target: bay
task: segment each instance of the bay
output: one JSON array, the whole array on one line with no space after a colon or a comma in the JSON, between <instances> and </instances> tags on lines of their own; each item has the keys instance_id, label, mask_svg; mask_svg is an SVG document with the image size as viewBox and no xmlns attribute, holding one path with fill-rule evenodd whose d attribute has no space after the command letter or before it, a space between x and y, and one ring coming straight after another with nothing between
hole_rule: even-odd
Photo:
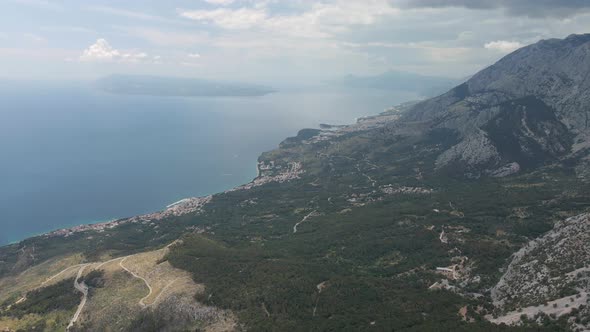
<instances>
[{"instance_id":1,"label":"bay","mask_svg":"<svg viewBox=\"0 0 590 332\"><path fill-rule=\"evenodd\" d=\"M256 160L262 152L275 148L285 137L294 136L301 128L317 128L319 123L342 124L352 123L358 117L379 113L388 107L417 97L411 94L372 90L339 91L322 89L288 90L261 97L233 98L186 98L113 95L97 91L85 83L56 83L0 82L0 244L10 243L34 235L65 227L108 220L161 210L167 205L182 198L216 193L250 181L256 175Z\"/></svg>"}]
</instances>

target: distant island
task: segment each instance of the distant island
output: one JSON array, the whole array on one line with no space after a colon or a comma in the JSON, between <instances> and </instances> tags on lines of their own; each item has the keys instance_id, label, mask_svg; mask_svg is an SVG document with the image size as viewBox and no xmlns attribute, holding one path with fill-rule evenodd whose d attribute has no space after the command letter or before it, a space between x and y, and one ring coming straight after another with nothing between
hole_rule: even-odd
<instances>
[{"instance_id":1,"label":"distant island","mask_svg":"<svg viewBox=\"0 0 590 332\"><path fill-rule=\"evenodd\" d=\"M251 84L213 81L201 79L170 77L147 76L141 75L112 75L100 79L95 82L95 87L103 91L116 94L139 95L166 96L201 97L219 97L262 96L276 91L268 87Z\"/></svg>"}]
</instances>

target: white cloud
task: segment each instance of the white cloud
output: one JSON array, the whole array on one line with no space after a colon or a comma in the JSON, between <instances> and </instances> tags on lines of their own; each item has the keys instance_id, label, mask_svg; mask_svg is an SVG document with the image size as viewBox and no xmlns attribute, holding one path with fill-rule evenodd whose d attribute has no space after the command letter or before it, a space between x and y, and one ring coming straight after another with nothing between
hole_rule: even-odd
<instances>
[{"instance_id":1,"label":"white cloud","mask_svg":"<svg viewBox=\"0 0 590 332\"><path fill-rule=\"evenodd\" d=\"M207 10L198 10L181 12L181 16L187 18L199 21L210 22L225 29L248 29L263 23L268 18L265 9L256 9L242 8L233 10L220 8L221 9Z\"/></svg>"},{"instance_id":2,"label":"white cloud","mask_svg":"<svg viewBox=\"0 0 590 332\"><path fill-rule=\"evenodd\" d=\"M145 52L122 52L112 47L106 40L101 38L99 39L92 45L87 48L80 57L80 61L87 62L141 62L150 60L150 57Z\"/></svg>"},{"instance_id":3,"label":"white cloud","mask_svg":"<svg viewBox=\"0 0 590 332\"><path fill-rule=\"evenodd\" d=\"M197 59L201 57L202 56L198 53L192 53L188 54L189 59L190 58Z\"/></svg>"},{"instance_id":4,"label":"white cloud","mask_svg":"<svg viewBox=\"0 0 590 332\"><path fill-rule=\"evenodd\" d=\"M179 20L169 19L165 17L160 16L138 11L122 9L114 7L106 6L92 6L84 8L85 10L111 15L124 17L135 20L150 21L169 24L176 25L183 25L184 23Z\"/></svg>"},{"instance_id":5,"label":"white cloud","mask_svg":"<svg viewBox=\"0 0 590 332\"><path fill-rule=\"evenodd\" d=\"M98 39L95 44L92 45L85 50L83 54L80 58L80 60L85 61L112 61L120 56L120 52L117 50L112 48L108 42L104 39Z\"/></svg>"},{"instance_id":6,"label":"white cloud","mask_svg":"<svg viewBox=\"0 0 590 332\"><path fill-rule=\"evenodd\" d=\"M160 20L160 18L156 16L144 13L121 9L105 6L92 6L87 8L87 10L108 14L143 20Z\"/></svg>"},{"instance_id":7,"label":"white cloud","mask_svg":"<svg viewBox=\"0 0 590 332\"><path fill-rule=\"evenodd\" d=\"M210 23L223 29L234 30L258 30L285 36L313 38L326 38L338 33L349 31L355 26L362 25L371 25L377 23L380 19L397 15L400 11L392 6L387 0L367 0L362 2L346 0L337 0L329 3L314 3L305 10L297 14L285 15L273 15L266 6L264 2L256 2L252 8L244 7L236 9L224 8L219 8L211 10L179 10L180 16L205 23Z\"/></svg>"},{"instance_id":8,"label":"white cloud","mask_svg":"<svg viewBox=\"0 0 590 332\"><path fill-rule=\"evenodd\" d=\"M487 50L488 49L504 53L509 53L524 46L524 45L519 42L515 41L511 41L499 40L497 41L493 41L485 44L484 46Z\"/></svg>"}]
</instances>

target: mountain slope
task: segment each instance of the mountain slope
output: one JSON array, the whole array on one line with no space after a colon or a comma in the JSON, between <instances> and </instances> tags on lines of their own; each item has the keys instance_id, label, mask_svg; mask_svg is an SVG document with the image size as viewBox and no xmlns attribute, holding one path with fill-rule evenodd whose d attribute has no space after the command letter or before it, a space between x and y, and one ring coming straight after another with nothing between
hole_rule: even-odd
<instances>
[{"instance_id":1,"label":"mountain slope","mask_svg":"<svg viewBox=\"0 0 590 332\"><path fill-rule=\"evenodd\" d=\"M438 159L439 167L459 165L474 173L491 172L504 165L516 162L520 168L530 168L542 164L568 158L580 159L587 158L590 146L589 110L587 106L590 101L587 93L590 86L590 35L573 35L563 40L545 40L518 50L478 73L465 83L440 96L416 105L412 111L407 113L406 119L410 121L429 121L433 126L456 130L461 137L461 142Z\"/></svg>"},{"instance_id":2,"label":"mountain slope","mask_svg":"<svg viewBox=\"0 0 590 332\"><path fill-rule=\"evenodd\" d=\"M590 214L586 213L558 222L553 229L543 236L530 242L515 254L501 279L491 290L491 296L496 306L506 311L503 315L490 318L494 321L508 323L520 320L523 313L530 320L539 322L550 320L549 315L556 317L566 317L572 328L580 330L588 330L590 326L590 312L587 307L590 302L590 252L587 244L590 239Z\"/></svg>"},{"instance_id":3,"label":"mountain slope","mask_svg":"<svg viewBox=\"0 0 590 332\"><path fill-rule=\"evenodd\" d=\"M17 277L31 273L51 276L46 266L50 262L67 267L73 257L79 257L75 264L93 263L161 249L174 242L157 263L189 272L196 285L204 285L193 299L193 306L211 308L238 321L224 326L247 330L290 330L509 331L559 331L575 329L577 313L565 312L560 317L518 322L521 326L497 326L501 317L521 318L511 311L523 306L537 308L537 301L562 301L559 292L537 292L534 298L519 291L515 284L528 280L511 264L512 254L554 228L554 234L562 234L560 220L590 212L590 185L583 180L586 135L585 126L571 124L590 107L582 90L585 75L564 67L573 59L590 65L585 53L587 36L571 36L564 40L544 41L513 53L442 96L416 104L402 105L379 115L363 118L353 125L302 131L259 158L259 176L248 184L212 196L188 199L162 212L123 219L106 224L59 231L0 248L0 283L16 283L16 290L9 292L0 287L0 329L5 320L25 325L10 309L34 290ZM135 308L125 325L144 330L156 318L146 310ZM27 315L40 324L71 312L71 307ZM535 65L541 59L561 64L555 68L547 64L546 75L537 77ZM566 250L554 256L565 262L577 261L576 250ZM542 78L561 76L568 85L557 83L549 89ZM171 319L156 322L171 330L178 328ZM563 281L570 269L552 270ZM505 306L498 300L515 296ZM196 325L205 326L207 322L194 318ZM512 87L515 80L529 87ZM525 258L525 263L545 256Z\"/></svg>"}]
</instances>

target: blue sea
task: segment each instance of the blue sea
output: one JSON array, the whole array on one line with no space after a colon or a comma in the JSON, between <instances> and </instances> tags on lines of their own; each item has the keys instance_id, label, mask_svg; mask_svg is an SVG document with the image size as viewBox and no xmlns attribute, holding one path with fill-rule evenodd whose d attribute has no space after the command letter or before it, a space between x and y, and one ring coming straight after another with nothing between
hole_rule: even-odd
<instances>
[{"instance_id":1,"label":"blue sea","mask_svg":"<svg viewBox=\"0 0 590 332\"><path fill-rule=\"evenodd\" d=\"M11 82L1 81L0 86L0 245L60 228L121 218L163 209L166 205L186 197L216 193L250 181L256 175L256 159L263 152L275 148L286 137L295 135L301 128L317 128L320 123L347 124L362 116L376 114L393 105L416 98L413 94L378 91L288 90L261 97L231 98L187 98L113 95L97 91L85 83Z\"/></svg>"}]
</instances>

